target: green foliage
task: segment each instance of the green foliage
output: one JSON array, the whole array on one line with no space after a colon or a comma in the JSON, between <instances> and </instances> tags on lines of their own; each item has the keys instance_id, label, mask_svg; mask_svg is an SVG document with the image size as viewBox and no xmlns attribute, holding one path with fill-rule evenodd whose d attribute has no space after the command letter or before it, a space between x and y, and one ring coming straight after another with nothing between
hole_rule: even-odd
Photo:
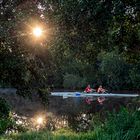
<instances>
[{"instance_id":1,"label":"green foliage","mask_svg":"<svg viewBox=\"0 0 140 140\"><path fill-rule=\"evenodd\" d=\"M11 127L13 124L13 122L10 116L10 107L6 100L2 98L0 98L0 134L1 134L5 133L7 129Z\"/></svg>"},{"instance_id":2,"label":"green foliage","mask_svg":"<svg viewBox=\"0 0 140 140\"><path fill-rule=\"evenodd\" d=\"M135 67L131 69L129 73L130 78L132 82L133 88L138 89L140 89L140 73L139 68L138 68Z\"/></svg>"},{"instance_id":3,"label":"green foliage","mask_svg":"<svg viewBox=\"0 0 140 140\"><path fill-rule=\"evenodd\" d=\"M0 118L0 134L4 134L9 128L9 130L12 129L15 124L15 122L9 117L7 118Z\"/></svg>"},{"instance_id":4,"label":"green foliage","mask_svg":"<svg viewBox=\"0 0 140 140\"><path fill-rule=\"evenodd\" d=\"M14 120L12 115L11 112L11 108L9 104L8 104L6 100L0 97L0 134L15 132L25 132L27 129L23 126L19 124L16 123L16 120Z\"/></svg>"},{"instance_id":5,"label":"green foliage","mask_svg":"<svg viewBox=\"0 0 140 140\"><path fill-rule=\"evenodd\" d=\"M0 118L8 118L10 113L10 109L11 109L9 105L6 100L0 97Z\"/></svg>"},{"instance_id":6,"label":"green foliage","mask_svg":"<svg viewBox=\"0 0 140 140\"><path fill-rule=\"evenodd\" d=\"M10 109L9 105L6 101L5 99L1 98L0 99L0 134L4 133L11 123L9 121L9 117Z\"/></svg>"},{"instance_id":7,"label":"green foliage","mask_svg":"<svg viewBox=\"0 0 140 140\"><path fill-rule=\"evenodd\" d=\"M104 121L102 117L101 117L99 113L98 113L94 115L93 115L92 119L90 123L90 130L94 130L95 131L100 130L100 129L104 123Z\"/></svg>"},{"instance_id":8,"label":"green foliage","mask_svg":"<svg viewBox=\"0 0 140 140\"><path fill-rule=\"evenodd\" d=\"M140 112L138 111L127 111L126 109L122 109L118 114L115 114L115 113L111 115L110 116L106 122L105 121L104 132L109 136L110 134L110 138L116 139L118 138L122 138L124 140L138 140L140 135L140 126L139 128L140 122Z\"/></svg>"},{"instance_id":9,"label":"green foliage","mask_svg":"<svg viewBox=\"0 0 140 140\"><path fill-rule=\"evenodd\" d=\"M102 82L107 84L107 86L113 89L117 89L122 88L126 86L128 81L127 82L128 76L128 71L129 69L128 64L127 64L122 56L123 55L118 54L117 50L112 52L102 53L98 56L100 61L101 61L100 65L99 70L104 78L106 78Z\"/></svg>"},{"instance_id":10,"label":"green foliage","mask_svg":"<svg viewBox=\"0 0 140 140\"><path fill-rule=\"evenodd\" d=\"M83 140L115 140L119 139L124 140L139 140L140 134L140 112L138 111L129 111L123 108L120 112L111 114L109 114L108 118L103 122L104 121L98 122L96 124L95 120L96 122L98 120L98 116L94 117L94 125L96 125L98 123L98 128L97 126L94 130L84 133L76 133L69 129L63 129L56 131L52 133L47 131L34 132L22 133L21 134L8 136L2 137L5 140L6 140L9 138L12 140L22 140L26 139L27 140L32 140L34 139L39 140L37 139L44 140L48 139L51 140L76 140L74 139Z\"/></svg>"},{"instance_id":11,"label":"green foliage","mask_svg":"<svg viewBox=\"0 0 140 140\"><path fill-rule=\"evenodd\" d=\"M55 24L58 30L56 36L58 37L54 41L52 47L54 51L54 55L56 59L56 64L58 63L57 67L59 67L61 78L65 73L69 73L75 75L80 75L80 77L84 77L88 82L96 84L103 82L105 86L109 87L113 87L114 89L125 88L134 88L131 83L135 84L128 75L128 66L131 60L134 59L133 63L135 68L134 62L139 61L139 53L138 53L137 57L132 57L137 51L139 52L138 45L139 47L139 21L138 0L129 2L127 1L118 1L112 0L111 2L105 1L89 1L91 0L83 1L60 1L56 3L55 1L46 1L46 6L50 2L53 10L46 11L50 14L47 14ZM107 53L101 61L102 67L102 75L98 70L98 62L97 58L103 50ZM82 67L78 67L78 64L73 66L73 57L75 62L81 62ZM110 51L115 51L118 50L117 54L114 53L112 57ZM125 61L129 55L129 62ZM122 54L127 54L126 56L122 56ZM107 60L108 64L104 64ZM107 65L110 67L108 69Z\"/></svg>"},{"instance_id":12,"label":"green foliage","mask_svg":"<svg viewBox=\"0 0 140 140\"><path fill-rule=\"evenodd\" d=\"M41 23L41 19L37 17L39 17L37 5L38 4L33 1L27 1L23 0L19 1L11 1L7 0L6 3L2 0L2 5L0 8L1 13L0 28L0 82L0 86L5 87L9 86L11 87L22 88L24 89L34 87L40 87L44 81L46 74L43 70L44 64L43 60L39 58L40 52L37 53L36 46L40 46L41 41L40 43L36 42L31 34L32 30L31 27L36 25L40 19ZM32 19L34 20L35 24L33 25ZM39 80L39 85L37 85L37 84Z\"/></svg>"},{"instance_id":13,"label":"green foliage","mask_svg":"<svg viewBox=\"0 0 140 140\"><path fill-rule=\"evenodd\" d=\"M72 89L76 89L79 88L80 89L86 86L86 80L83 78L77 75L69 74L65 74L64 76L64 80L63 84L64 88Z\"/></svg>"},{"instance_id":14,"label":"green foliage","mask_svg":"<svg viewBox=\"0 0 140 140\"><path fill-rule=\"evenodd\" d=\"M81 76L87 82L93 84L98 84L102 82L108 87L112 86L116 89L123 87L132 89L139 88L139 72L136 64L140 67L139 60L140 28L139 21L140 23L139 1L137 0L126 1L118 0L107 1L89 0L74 0L76 1L69 0L65 1L45 0L36 1L32 0L28 1L24 0L18 0L14 1L8 0L1 2L0 13L1 13L0 22L0 61L0 86L9 86L21 88L31 87L34 88L45 88L49 85L54 85L54 87L61 88L65 85L67 87L75 88L71 83L67 84L66 77L66 73L74 75L74 80L81 80ZM29 32L34 25L39 23L45 26L45 31L50 32L42 39L34 39ZM99 70L98 68L99 64L98 57L102 51L105 51L104 57L100 58L101 66ZM85 81L84 80L76 86L79 88L83 86ZM134 70L130 70L128 75L128 69L127 64L132 66ZM118 54L111 56L114 50L118 50Z\"/></svg>"},{"instance_id":15,"label":"green foliage","mask_svg":"<svg viewBox=\"0 0 140 140\"><path fill-rule=\"evenodd\" d=\"M41 101L45 107L46 106L49 104L49 100L48 97L50 93L50 90L48 89L39 89L38 92L40 99L41 97Z\"/></svg>"}]
</instances>

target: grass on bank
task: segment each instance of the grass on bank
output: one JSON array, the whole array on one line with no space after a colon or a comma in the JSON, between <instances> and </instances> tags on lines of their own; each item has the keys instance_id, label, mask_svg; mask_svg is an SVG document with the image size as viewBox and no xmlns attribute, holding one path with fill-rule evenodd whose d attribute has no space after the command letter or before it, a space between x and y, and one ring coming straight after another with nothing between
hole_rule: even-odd
<instances>
[{"instance_id":1,"label":"grass on bank","mask_svg":"<svg viewBox=\"0 0 140 140\"><path fill-rule=\"evenodd\" d=\"M105 122L98 126L93 127L93 129L86 133L77 133L70 130L67 130L63 129L53 132L44 131L36 132L29 132L17 134L16 135L6 136L0 137L0 140L140 140L140 111L129 111L125 109L123 109L118 113L109 114L109 115ZM91 123L94 125L96 119Z\"/></svg>"}]
</instances>

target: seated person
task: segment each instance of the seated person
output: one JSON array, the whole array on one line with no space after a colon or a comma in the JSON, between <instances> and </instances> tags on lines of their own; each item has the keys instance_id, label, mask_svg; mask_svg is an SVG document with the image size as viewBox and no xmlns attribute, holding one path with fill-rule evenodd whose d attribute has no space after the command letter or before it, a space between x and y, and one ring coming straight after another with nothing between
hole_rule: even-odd
<instances>
[{"instance_id":1,"label":"seated person","mask_svg":"<svg viewBox=\"0 0 140 140\"><path fill-rule=\"evenodd\" d=\"M103 85L100 85L97 91L99 93L104 93L106 90L101 86Z\"/></svg>"},{"instance_id":2,"label":"seated person","mask_svg":"<svg viewBox=\"0 0 140 140\"><path fill-rule=\"evenodd\" d=\"M92 89L89 84L84 91L84 92L88 93L92 92Z\"/></svg>"},{"instance_id":3,"label":"seated person","mask_svg":"<svg viewBox=\"0 0 140 140\"><path fill-rule=\"evenodd\" d=\"M92 91L96 91L89 86L91 85L88 85L84 91L84 92L89 93L94 92ZM90 98L86 98L86 103L91 104L91 101L94 99Z\"/></svg>"},{"instance_id":4,"label":"seated person","mask_svg":"<svg viewBox=\"0 0 140 140\"><path fill-rule=\"evenodd\" d=\"M104 93L107 91L103 88L102 89L102 85L100 85L97 91L99 94ZM105 97L98 97L98 99L97 99L100 105L101 104L102 105L105 100Z\"/></svg>"}]
</instances>

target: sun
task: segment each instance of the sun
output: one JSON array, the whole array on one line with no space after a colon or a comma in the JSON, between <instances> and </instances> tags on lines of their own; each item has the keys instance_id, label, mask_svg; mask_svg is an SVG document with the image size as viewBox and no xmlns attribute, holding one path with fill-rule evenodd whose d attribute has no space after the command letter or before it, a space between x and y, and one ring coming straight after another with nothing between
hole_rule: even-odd
<instances>
[{"instance_id":1,"label":"sun","mask_svg":"<svg viewBox=\"0 0 140 140\"><path fill-rule=\"evenodd\" d=\"M36 37L40 37L42 34L42 29L40 27L36 27L33 29L33 33Z\"/></svg>"}]
</instances>

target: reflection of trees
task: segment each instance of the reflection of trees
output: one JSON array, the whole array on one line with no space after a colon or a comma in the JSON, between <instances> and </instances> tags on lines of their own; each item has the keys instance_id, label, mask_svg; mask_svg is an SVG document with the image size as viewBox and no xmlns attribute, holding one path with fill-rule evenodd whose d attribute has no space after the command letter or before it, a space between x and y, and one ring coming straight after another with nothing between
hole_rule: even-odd
<instances>
[{"instance_id":1,"label":"reflection of trees","mask_svg":"<svg viewBox=\"0 0 140 140\"><path fill-rule=\"evenodd\" d=\"M84 100L82 99L78 99L80 100L78 104L73 100L75 99L66 99L62 101L62 99L58 97L53 97L50 101L50 106L49 104L48 110L54 112L54 120L53 118L49 119L52 120L49 122L53 122L55 128L63 127L64 126L68 126L73 129L77 131L86 131L92 128L91 123L93 118L98 114L98 115L101 120L101 122L105 122L104 121L108 115L109 112L117 112L123 107L127 107L128 109L131 105L136 106L137 103L132 100L134 99L130 98L107 98L102 106L96 100L91 103L93 104L90 105L86 104ZM63 124L67 123L66 124L66 125Z\"/></svg>"},{"instance_id":2,"label":"reflection of trees","mask_svg":"<svg viewBox=\"0 0 140 140\"><path fill-rule=\"evenodd\" d=\"M67 116L61 115L63 116L59 116L52 114L53 115L46 116L46 127L47 129L52 131L56 129L68 127L68 121Z\"/></svg>"}]
</instances>

